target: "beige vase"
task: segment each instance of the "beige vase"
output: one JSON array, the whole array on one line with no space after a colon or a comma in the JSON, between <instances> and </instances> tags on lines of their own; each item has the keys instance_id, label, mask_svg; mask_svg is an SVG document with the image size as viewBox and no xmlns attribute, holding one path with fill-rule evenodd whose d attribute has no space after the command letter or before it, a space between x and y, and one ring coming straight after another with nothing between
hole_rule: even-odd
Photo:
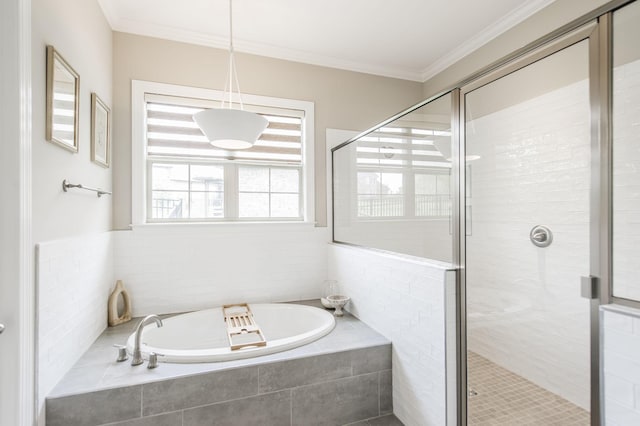
<instances>
[{"instance_id":1,"label":"beige vase","mask_svg":"<svg viewBox=\"0 0 640 426\"><path fill-rule=\"evenodd\" d=\"M131 305L129 295L121 280L118 280L115 287L108 300L108 326L115 326L129 321L132 319L131 312ZM122 297L124 308L121 316L118 311L118 302L121 295Z\"/></svg>"}]
</instances>

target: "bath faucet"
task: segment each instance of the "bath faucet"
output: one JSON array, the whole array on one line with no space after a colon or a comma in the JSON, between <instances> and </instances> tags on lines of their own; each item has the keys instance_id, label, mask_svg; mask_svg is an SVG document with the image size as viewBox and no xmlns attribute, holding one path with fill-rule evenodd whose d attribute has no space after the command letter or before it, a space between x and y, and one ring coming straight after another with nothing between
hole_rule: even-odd
<instances>
[{"instance_id":1,"label":"bath faucet","mask_svg":"<svg viewBox=\"0 0 640 426\"><path fill-rule=\"evenodd\" d=\"M132 357L131 365L133 366L142 364L144 362L140 348L141 344L141 338L142 332L145 326L151 322L155 322L158 327L162 327L163 325L162 321L157 315L153 314L147 316L141 320L136 329L135 334L135 342Z\"/></svg>"}]
</instances>

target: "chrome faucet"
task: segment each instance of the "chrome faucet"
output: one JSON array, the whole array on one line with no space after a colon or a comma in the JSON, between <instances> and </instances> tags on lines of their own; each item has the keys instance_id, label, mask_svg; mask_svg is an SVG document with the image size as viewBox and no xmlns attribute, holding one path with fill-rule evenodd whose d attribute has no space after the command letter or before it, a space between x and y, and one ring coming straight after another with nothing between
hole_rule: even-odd
<instances>
[{"instance_id":1,"label":"chrome faucet","mask_svg":"<svg viewBox=\"0 0 640 426\"><path fill-rule=\"evenodd\" d=\"M151 322L155 322L158 327L162 327L163 325L162 321L157 315L153 314L147 316L141 320L136 329L135 334L135 343L133 351L131 365L134 366L142 364L144 362L140 348L141 344L141 338L142 332L145 326Z\"/></svg>"}]
</instances>

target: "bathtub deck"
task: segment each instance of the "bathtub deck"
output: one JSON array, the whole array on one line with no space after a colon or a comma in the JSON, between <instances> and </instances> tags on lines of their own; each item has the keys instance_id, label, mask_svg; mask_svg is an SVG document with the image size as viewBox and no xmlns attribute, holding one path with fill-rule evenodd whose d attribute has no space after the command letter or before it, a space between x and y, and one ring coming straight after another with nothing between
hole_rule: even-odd
<instances>
[{"instance_id":1,"label":"bathtub deck","mask_svg":"<svg viewBox=\"0 0 640 426\"><path fill-rule=\"evenodd\" d=\"M118 364L115 360L118 351L111 345L124 343L137 324L137 319L125 324L107 329L47 397L47 425L69 424L68 412L78 410L78 424L99 424L117 421L122 425L137 424L130 422L158 415L158 424L166 416L182 417L183 421L174 423L199 425L198 416L210 416L205 410L220 409L235 411L233 404L244 398L259 405L283 405L283 413L274 413L274 424L287 420L277 418L280 414L290 416L290 423L295 424L296 398L303 408L300 414L304 416L320 408L318 415L324 415L330 407L305 407L305 397L318 401L315 395L327 394L333 386L337 389L352 389L347 392L362 399L361 412L343 413L345 423L386 415L392 412L391 393L391 345L388 340L349 314L337 319L336 326L330 334L312 343L290 350L254 358L211 363L189 364L160 363L158 368L150 370L144 365L132 367L129 360ZM202 388L204 381L209 381L205 387L225 394L200 401L176 401L163 394L186 387L177 394L178 399L193 386ZM117 395L116 409L97 413L81 407L100 405ZM239 388L237 396L231 383L247 388L245 393ZM195 416L195 422L187 422L185 416ZM134 401L128 413L125 407L130 400ZM378 389L375 398L368 389ZM320 306L316 301L302 303ZM153 401L158 397L165 402ZM335 419L338 425L343 419ZM251 389L257 383L257 389ZM239 411L246 414L244 408Z\"/></svg>"}]
</instances>

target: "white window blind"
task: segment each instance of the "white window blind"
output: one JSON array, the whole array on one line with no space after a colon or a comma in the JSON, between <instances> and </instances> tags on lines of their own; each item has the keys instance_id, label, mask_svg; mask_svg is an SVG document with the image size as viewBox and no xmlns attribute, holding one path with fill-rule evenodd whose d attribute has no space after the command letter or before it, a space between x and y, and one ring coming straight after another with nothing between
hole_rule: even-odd
<instances>
[{"instance_id":1,"label":"white window blind","mask_svg":"<svg viewBox=\"0 0 640 426\"><path fill-rule=\"evenodd\" d=\"M253 147L245 150L229 151L212 146L193 120L193 114L207 108L220 106L215 102L188 98L146 94L145 98L147 154L151 157L169 156L174 157L194 157L225 160L241 160L253 162L300 164L302 160L303 111L245 105L245 109L263 115L269 122L267 128Z\"/></svg>"}]
</instances>

